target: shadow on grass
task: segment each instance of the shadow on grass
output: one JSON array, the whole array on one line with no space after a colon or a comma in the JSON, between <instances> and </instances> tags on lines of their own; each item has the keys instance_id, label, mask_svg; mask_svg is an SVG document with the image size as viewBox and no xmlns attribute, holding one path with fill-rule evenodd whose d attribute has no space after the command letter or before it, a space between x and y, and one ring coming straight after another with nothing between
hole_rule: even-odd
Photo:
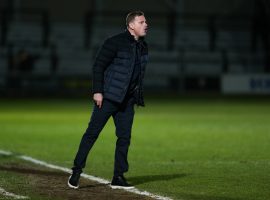
<instances>
[{"instance_id":1,"label":"shadow on grass","mask_svg":"<svg viewBox=\"0 0 270 200\"><path fill-rule=\"evenodd\" d=\"M134 185L138 185L149 182L164 181L166 181L174 179L182 178L187 176L190 174L169 174L167 175L151 175L143 176L129 177L128 180L130 182Z\"/></svg>"},{"instance_id":2,"label":"shadow on grass","mask_svg":"<svg viewBox=\"0 0 270 200\"><path fill-rule=\"evenodd\" d=\"M109 183L107 184L102 184L94 182L92 183L94 184L89 184L85 185L81 184L79 188L80 190L83 189L95 188L99 187L103 187L108 186L109 188L110 184Z\"/></svg>"},{"instance_id":3,"label":"shadow on grass","mask_svg":"<svg viewBox=\"0 0 270 200\"><path fill-rule=\"evenodd\" d=\"M202 195L198 194L180 194L181 198L191 200L248 200L250 199L242 198L227 197L225 196L214 196L213 194L213 196L201 194Z\"/></svg>"}]
</instances>

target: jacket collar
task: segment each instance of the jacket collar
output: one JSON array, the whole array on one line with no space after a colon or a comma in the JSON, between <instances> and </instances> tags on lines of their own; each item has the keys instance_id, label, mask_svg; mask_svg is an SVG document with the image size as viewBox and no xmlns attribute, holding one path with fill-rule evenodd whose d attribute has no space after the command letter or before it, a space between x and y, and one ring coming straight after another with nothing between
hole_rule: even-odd
<instances>
[{"instance_id":1,"label":"jacket collar","mask_svg":"<svg viewBox=\"0 0 270 200\"><path fill-rule=\"evenodd\" d=\"M132 35L131 34L126 28L125 33L130 41L132 42L136 42L143 43L144 39L144 37L139 37L139 39L137 40L134 39L136 38Z\"/></svg>"}]
</instances>

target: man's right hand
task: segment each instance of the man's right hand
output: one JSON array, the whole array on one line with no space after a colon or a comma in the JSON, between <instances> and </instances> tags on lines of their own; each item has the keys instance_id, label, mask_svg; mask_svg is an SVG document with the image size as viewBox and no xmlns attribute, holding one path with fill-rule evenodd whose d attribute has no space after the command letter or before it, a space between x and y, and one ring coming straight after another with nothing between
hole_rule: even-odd
<instances>
[{"instance_id":1,"label":"man's right hand","mask_svg":"<svg viewBox=\"0 0 270 200\"><path fill-rule=\"evenodd\" d=\"M96 93L93 95L93 99L96 103L99 108L101 108L103 100L103 94L101 93Z\"/></svg>"}]
</instances>

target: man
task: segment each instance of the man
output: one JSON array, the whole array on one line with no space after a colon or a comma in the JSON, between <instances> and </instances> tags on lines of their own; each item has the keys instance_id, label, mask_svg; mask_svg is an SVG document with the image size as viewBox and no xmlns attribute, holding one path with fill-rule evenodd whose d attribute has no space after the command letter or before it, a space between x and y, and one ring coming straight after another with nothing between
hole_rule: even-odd
<instances>
[{"instance_id":1,"label":"man","mask_svg":"<svg viewBox=\"0 0 270 200\"><path fill-rule=\"evenodd\" d=\"M128 171L128 163L127 158L131 135L131 131L134 114L134 104L140 106L144 106L143 94L143 79L145 71L145 67L148 59L148 52L147 45L143 38L147 32L147 24L143 12L139 11L129 12L126 18L126 22L127 30L124 32L106 39L98 53L93 68L93 99L95 103L90 121L81 141L77 154L74 161L73 171L68 181L68 186L77 189L79 186L79 180L82 170L85 166L88 154L109 118L112 116L115 123L117 140L115 152L114 173L111 184L111 188L133 188L127 182L123 174Z\"/></svg>"}]
</instances>

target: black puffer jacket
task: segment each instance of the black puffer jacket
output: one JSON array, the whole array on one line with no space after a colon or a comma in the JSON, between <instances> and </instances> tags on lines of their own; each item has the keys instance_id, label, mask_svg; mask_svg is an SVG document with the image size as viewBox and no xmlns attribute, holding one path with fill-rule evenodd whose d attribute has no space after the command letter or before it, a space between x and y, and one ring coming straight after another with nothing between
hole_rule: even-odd
<instances>
[{"instance_id":1,"label":"black puffer jacket","mask_svg":"<svg viewBox=\"0 0 270 200\"><path fill-rule=\"evenodd\" d=\"M93 77L92 90L93 94L96 93L103 93L103 97L119 103L122 102L127 92L129 84L131 80L132 74L134 67L136 52L136 42L133 36L128 31L124 32L116 35L106 39L99 51L96 58L93 68ZM147 43L141 37L139 40L141 47L140 63L141 69L140 73L139 84L140 88L138 92L140 99L136 104L143 106L144 104L142 92L143 88L143 78L145 73L145 69L148 59L148 52Z\"/></svg>"}]
</instances>

